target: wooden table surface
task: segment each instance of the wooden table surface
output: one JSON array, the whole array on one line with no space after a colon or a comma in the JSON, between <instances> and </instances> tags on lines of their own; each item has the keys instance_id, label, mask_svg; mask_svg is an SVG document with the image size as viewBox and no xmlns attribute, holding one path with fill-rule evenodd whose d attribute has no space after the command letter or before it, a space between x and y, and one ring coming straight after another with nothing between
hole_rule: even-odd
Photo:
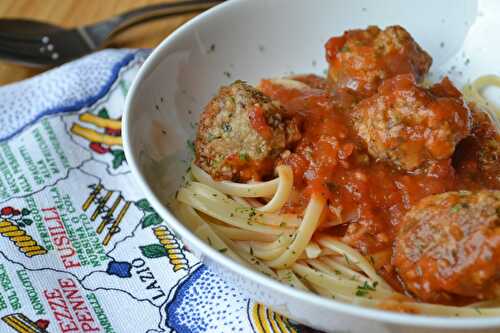
<instances>
[{"instance_id":1,"label":"wooden table surface","mask_svg":"<svg viewBox=\"0 0 500 333\"><path fill-rule=\"evenodd\" d=\"M175 2L171 0L0 0L0 18L21 18L41 20L66 27L72 27L91 23L102 20L130 9L139 7L144 5L162 2ZM134 48L141 47L154 47L179 26L197 14L186 14L167 18L163 18L136 26L122 32L114 37L108 46L117 48L126 47ZM0 85L18 81L40 73L42 70L4 62L0 60Z\"/></svg>"}]
</instances>

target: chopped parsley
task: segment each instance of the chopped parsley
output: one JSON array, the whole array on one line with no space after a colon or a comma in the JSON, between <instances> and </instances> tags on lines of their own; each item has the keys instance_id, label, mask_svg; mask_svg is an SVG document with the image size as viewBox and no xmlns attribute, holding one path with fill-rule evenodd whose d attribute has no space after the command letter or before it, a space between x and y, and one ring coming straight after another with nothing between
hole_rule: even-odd
<instances>
[{"instance_id":1,"label":"chopped parsley","mask_svg":"<svg viewBox=\"0 0 500 333\"><path fill-rule=\"evenodd\" d=\"M366 280L362 286L358 286L355 295L361 297L362 297L366 296L369 292L370 291L375 291L378 284L378 282L373 282L373 285L370 285Z\"/></svg>"},{"instance_id":2,"label":"chopped parsley","mask_svg":"<svg viewBox=\"0 0 500 333\"><path fill-rule=\"evenodd\" d=\"M253 257L254 255L254 251L252 247L250 247L250 253Z\"/></svg>"},{"instance_id":3,"label":"chopped parsley","mask_svg":"<svg viewBox=\"0 0 500 333\"><path fill-rule=\"evenodd\" d=\"M210 238L211 237L207 237L208 244L211 246L212 246L212 242Z\"/></svg>"},{"instance_id":4,"label":"chopped parsley","mask_svg":"<svg viewBox=\"0 0 500 333\"><path fill-rule=\"evenodd\" d=\"M460 203L458 204L457 204L451 207L450 211L453 213L457 213L459 211L463 208L469 208L469 204L467 203Z\"/></svg>"},{"instance_id":5,"label":"chopped parsley","mask_svg":"<svg viewBox=\"0 0 500 333\"><path fill-rule=\"evenodd\" d=\"M223 253L227 251L227 248L222 248L218 250L220 253Z\"/></svg>"},{"instance_id":6,"label":"chopped parsley","mask_svg":"<svg viewBox=\"0 0 500 333\"><path fill-rule=\"evenodd\" d=\"M228 123L223 123L222 126L222 130L226 133L228 133L232 131L232 128L230 124Z\"/></svg>"},{"instance_id":7,"label":"chopped parsley","mask_svg":"<svg viewBox=\"0 0 500 333\"><path fill-rule=\"evenodd\" d=\"M227 78L231 78L231 73L227 71L224 71L223 73Z\"/></svg>"},{"instance_id":8,"label":"chopped parsley","mask_svg":"<svg viewBox=\"0 0 500 333\"><path fill-rule=\"evenodd\" d=\"M194 153L195 151L195 146L193 141L188 139L186 142L186 143L188 147L191 151L192 152Z\"/></svg>"},{"instance_id":9,"label":"chopped parsley","mask_svg":"<svg viewBox=\"0 0 500 333\"><path fill-rule=\"evenodd\" d=\"M350 50L350 48L346 45L345 45L341 48L341 52L349 52Z\"/></svg>"},{"instance_id":10,"label":"chopped parsley","mask_svg":"<svg viewBox=\"0 0 500 333\"><path fill-rule=\"evenodd\" d=\"M355 295L359 297L363 297L367 295L368 293L367 291L361 290L358 288L355 294Z\"/></svg>"},{"instance_id":11,"label":"chopped parsley","mask_svg":"<svg viewBox=\"0 0 500 333\"><path fill-rule=\"evenodd\" d=\"M243 161L248 161L249 159L249 155L246 153L240 152L239 155L239 159Z\"/></svg>"}]
</instances>

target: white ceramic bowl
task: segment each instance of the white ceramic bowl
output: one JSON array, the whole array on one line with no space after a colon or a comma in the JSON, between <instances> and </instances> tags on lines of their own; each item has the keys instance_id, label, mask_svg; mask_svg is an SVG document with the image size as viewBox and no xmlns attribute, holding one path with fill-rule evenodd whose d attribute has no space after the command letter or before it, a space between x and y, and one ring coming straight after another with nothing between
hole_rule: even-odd
<instances>
[{"instance_id":1,"label":"white ceramic bowl","mask_svg":"<svg viewBox=\"0 0 500 333\"><path fill-rule=\"evenodd\" d=\"M239 265L205 244L172 215L164 203L175 191L181 182L189 155L186 140L194 138L194 126L204 106L221 85L240 79L255 83L261 78L278 76L293 73L322 73L327 68L324 58L324 44L330 36L341 34L345 30L375 24L380 26L402 24L435 59L431 70L433 79L447 74L460 86L470 78L500 71L499 49L500 41L500 1L493 0L399 1L339 0L293 1L287 0L259 1L241 1L224 3L200 15L184 25L162 42L143 65L128 95L124 117L124 142L127 159L132 171L146 196L156 210L205 263L257 299L289 317L307 325L327 331L346 332L500 332L500 318L475 318L465 319L416 316L387 312L345 304L293 289Z\"/></svg>"}]
</instances>

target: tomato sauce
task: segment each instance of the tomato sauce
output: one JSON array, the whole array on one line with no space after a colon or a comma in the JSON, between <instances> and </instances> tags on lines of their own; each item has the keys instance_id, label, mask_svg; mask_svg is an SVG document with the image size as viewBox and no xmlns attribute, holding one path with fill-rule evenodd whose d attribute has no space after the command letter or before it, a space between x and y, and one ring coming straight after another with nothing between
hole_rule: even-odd
<instances>
[{"instance_id":1,"label":"tomato sauce","mask_svg":"<svg viewBox=\"0 0 500 333\"><path fill-rule=\"evenodd\" d=\"M328 199L328 210L324 215L322 224L317 232L340 236L342 240L368 256L380 253L391 253L392 244L403 216L413 205L426 196L453 190L486 188L489 184L479 177L475 164L476 154L466 145L456 152L452 159L443 160L433 165L426 173L414 174L400 171L393 166L381 161L377 161L368 154L365 144L357 135L353 128L352 108L346 106L346 100L352 100L341 94L328 92L323 78L308 76L293 78L307 83L315 88L302 91L274 84L269 80L263 80L259 88L267 95L281 103L289 114L302 119L302 139L292 151L283 155L276 163L290 165L294 174L294 187L296 194L284 208L287 212L302 213L312 193L319 193ZM384 255L383 261L377 269L392 285L399 289L399 285L390 263L390 255ZM446 85L441 89L451 89ZM337 221L329 224L328 221Z\"/></svg>"}]
</instances>

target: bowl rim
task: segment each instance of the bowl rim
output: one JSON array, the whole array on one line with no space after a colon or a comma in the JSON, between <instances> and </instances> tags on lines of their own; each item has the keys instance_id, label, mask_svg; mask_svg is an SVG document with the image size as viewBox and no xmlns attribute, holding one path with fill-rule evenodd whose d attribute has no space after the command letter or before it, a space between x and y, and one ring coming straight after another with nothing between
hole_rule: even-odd
<instances>
[{"instance_id":1,"label":"bowl rim","mask_svg":"<svg viewBox=\"0 0 500 333\"><path fill-rule=\"evenodd\" d=\"M363 318L385 323L396 324L406 326L436 328L452 328L471 329L500 327L500 317L479 317L463 318L436 316L414 315L365 307L353 304L345 303L323 297L311 292L306 292L289 286L253 270L243 266L217 251L201 240L169 211L151 189L141 171L138 162L138 156L132 149L131 135L132 125L130 118L133 112L132 106L135 100L139 98L138 91L147 74L157 66L162 60L166 51L184 34L188 33L194 28L208 20L214 14L253 0L230 0L222 3L209 9L183 24L163 40L151 53L139 70L128 92L125 103L125 107L122 118L122 136L125 155L133 177L146 197L153 207L172 229L198 248L206 255L219 264L230 270L234 273L249 279L260 285L264 285L273 290L273 292L289 296L306 304L311 303L326 309L355 317Z\"/></svg>"}]
</instances>

